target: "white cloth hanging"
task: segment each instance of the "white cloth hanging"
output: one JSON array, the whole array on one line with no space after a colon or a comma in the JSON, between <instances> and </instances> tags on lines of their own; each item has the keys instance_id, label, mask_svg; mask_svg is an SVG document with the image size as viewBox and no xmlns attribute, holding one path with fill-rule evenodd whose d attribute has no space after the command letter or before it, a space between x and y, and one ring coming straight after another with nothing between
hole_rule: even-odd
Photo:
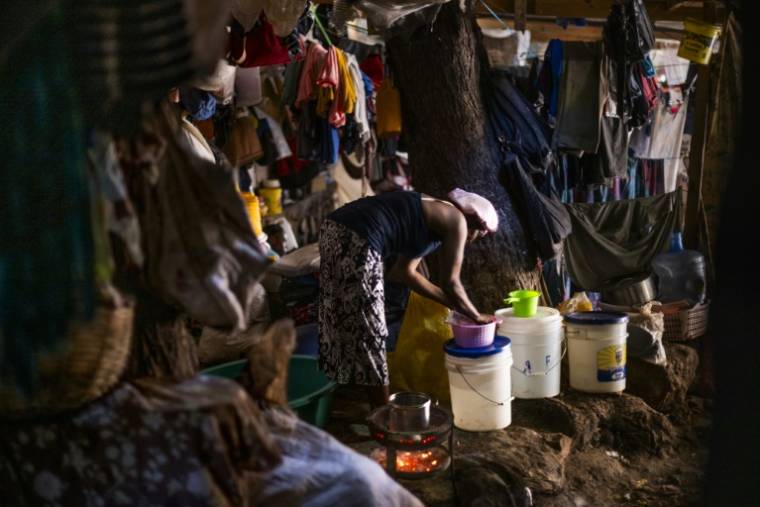
<instances>
[{"instance_id":1,"label":"white cloth hanging","mask_svg":"<svg viewBox=\"0 0 760 507\"><path fill-rule=\"evenodd\" d=\"M359 127L358 130L360 139L362 143L366 143L371 138L371 130L368 118L367 107L367 102L364 83L358 61L355 55L347 53L349 73L353 82L356 93L356 102L354 112L355 119Z\"/></svg>"}]
</instances>

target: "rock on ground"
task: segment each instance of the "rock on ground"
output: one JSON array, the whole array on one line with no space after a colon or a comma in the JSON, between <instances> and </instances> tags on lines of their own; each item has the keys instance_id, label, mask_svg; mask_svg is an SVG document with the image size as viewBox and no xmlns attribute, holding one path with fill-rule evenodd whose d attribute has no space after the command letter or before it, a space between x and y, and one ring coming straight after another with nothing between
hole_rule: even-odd
<instances>
[{"instance_id":1,"label":"rock on ground","mask_svg":"<svg viewBox=\"0 0 760 507\"><path fill-rule=\"evenodd\" d=\"M689 346L676 344L666 344L667 365L656 365L634 358L629 358L626 392L641 398L653 408L661 412L681 418L685 417L686 400L687 394L696 377L699 364L699 357L697 351Z\"/></svg>"}]
</instances>

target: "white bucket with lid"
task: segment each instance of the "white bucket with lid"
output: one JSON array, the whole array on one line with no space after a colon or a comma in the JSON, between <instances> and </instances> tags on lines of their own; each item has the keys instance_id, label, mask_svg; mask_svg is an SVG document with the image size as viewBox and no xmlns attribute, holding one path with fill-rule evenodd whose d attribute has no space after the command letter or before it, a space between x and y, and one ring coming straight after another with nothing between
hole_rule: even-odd
<instances>
[{"instance_id":1,"label":"white bucket with lid","mask_svg":"<svg viewBox=\"0 0 760 507\"><path fill-rule=\"evenodd\" d=\"M512 356L509 339L497 336L491 346L480 348L459 348L452 339L444 345L445 355L445 364L448 371L454 425L459 429L471 431L491 431L505 428L511 424L511 394L510 369L512 365Z\"/></svg>"},{"instance_id":2,"label":"white bucket with lid","mask_svg":"<svg viewBox=\"0 0 760 507\"><path fill-rule=\"evenodd\" d=\"M563 331L562 318L558 310L546 307L538 307L535 317L526 318L515 316L512 308L497 311L495 315L503 320L497 334L510 338L514 364L511 369L512 395L517 398L532 399L557 396L560 392Z\"/></svg>"},{"instance_id":3,"label":"white bucket with lid","mask_svg":"<svg viewBox=\"0 0 760 507\"><path fill-rule=\"evenodd\" d=\"M613 312L579 312L565 316L566 328L565 332L568 343L569 369L570 387L584 392L601 393L619 392L625 390L626 380L627 346L627 329L628 317L625 313Z\"/></svg>"}]
</instances>

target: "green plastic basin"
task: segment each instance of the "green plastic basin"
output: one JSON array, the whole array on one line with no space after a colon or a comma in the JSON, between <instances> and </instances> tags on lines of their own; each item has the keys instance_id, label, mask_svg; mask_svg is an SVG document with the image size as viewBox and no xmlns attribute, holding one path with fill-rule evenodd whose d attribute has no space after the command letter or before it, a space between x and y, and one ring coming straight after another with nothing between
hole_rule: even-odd
<instances>
[{"instance_id":1,"label":"green plastic basin","mask_svg":"<svg viewBox=\"0 0 760 507\"><path fill-rule=\"evenodd\" d=\"M321 428L325 425L329 417L332 396L337 384L329 379L318 368L317 358L309 356L293 355L290 360L288 376L288 404L298 415L302 420ZM246 358L222 364L206 369L201 372L203 374L232 379L238 378L242 373L247 362Z\"/></svg>"}]
</instances>

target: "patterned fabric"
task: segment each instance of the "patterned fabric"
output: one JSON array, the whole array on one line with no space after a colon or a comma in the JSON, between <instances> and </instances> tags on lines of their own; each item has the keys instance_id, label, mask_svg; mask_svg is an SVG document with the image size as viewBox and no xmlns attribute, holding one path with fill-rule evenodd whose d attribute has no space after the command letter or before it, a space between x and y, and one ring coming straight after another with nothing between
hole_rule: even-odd
<instances>
[{"instance_id":1,"label":"patterned fabric","mask_svg":"<svg viewBox=\"0 0 760 507\"><path fill-rule=\"evenodd\" d=\"M319 315L320 367L331 378L340 384L379 385L389 385L389 380L386 353L386 340L388 333L385 319L383 263L381 255L357 234L346 227L331 220L326 220L322 227L320 238L320 302Z\"/></svg>"},{"instance_id":2,"label":"patterned fabric","mask_svg":"<svg viewBox=\"0 0 760 507\"><path fill-rule=\"evenodd\" d=\"M229 380L201 376L176 385L149 380L124 384L110 394L67 417L30 424L9 424L0 426L0 504L17 506L159 506L168 505L224 507L246 505L257 488L252 488L246 474L272 471L281 461L278 446L272 441L263 415L242 387Z\"/></svg>"},{"instance_id":3,"label":"patterned fabric","mask_svg":"<svg viewBox=\"0 0 760 507\"><path fill-rule=\"evenodd\" d=\"M201 376L173 386L154 380L127 383L79 412L61 418L29 424L0 425L0 506L152 507L173 506L192 507L345 506L421 507L422 503L386 474L377 463L351 450L326 433L302 421L287 409L274 407L263 410L233 381Z\"/></svg>"}]
</instances>

